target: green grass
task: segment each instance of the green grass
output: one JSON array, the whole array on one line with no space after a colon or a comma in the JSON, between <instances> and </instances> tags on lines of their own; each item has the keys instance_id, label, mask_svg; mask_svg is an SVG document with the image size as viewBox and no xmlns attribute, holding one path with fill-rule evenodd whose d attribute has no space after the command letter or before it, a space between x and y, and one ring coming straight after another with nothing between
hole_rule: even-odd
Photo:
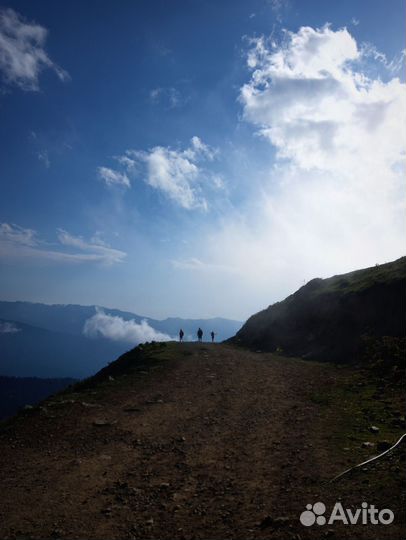
<instances>
[{"instance_id":1,"label":"green grass","mask_svg":"<svg viewBox=\"0 0 406 540\"><path fill-rule=\"evenodd\" d=\"M406 279L406 257L403 257L393 262L359 270L325 279L319 281L319 286L312 291L315 295L331 292L357 293L367 289L377 283L388 283L392 281L402 280Z\"/></svg>"},{"instance_id":2,"label":"green grass","mask_svg":"<svg viewBox=\"0 0 406 540\"><path fill-rule=\"evenodd\" d=\"M153 371L160 368L166 363L174 360L179 357L179 348L178 344L174 342L164 343L157 343L154 342L138 346L122 355L116 360L110 363L94 375L69 387L50 400L55 401L62 401L70 399L79 399L91 403L97 401L119 385L122 386L129 386L133 385L134 377L144 377L149 375Z\"/></svg>"}]
</instances>

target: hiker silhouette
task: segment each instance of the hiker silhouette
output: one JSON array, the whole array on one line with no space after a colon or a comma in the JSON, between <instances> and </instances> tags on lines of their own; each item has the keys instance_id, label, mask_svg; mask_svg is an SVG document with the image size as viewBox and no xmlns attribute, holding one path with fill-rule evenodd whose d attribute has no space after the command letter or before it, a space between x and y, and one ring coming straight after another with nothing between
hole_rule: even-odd
<instances>
[{"instance_id":1,"label":"hiker silhouette","mask_svg":"<svg viewBox=\"0 0 406 540\"><path fill-rule=\"evenodd\" d=\"M215 335L214 331L211 331L210 336L211 334L211 340L213 344L215 336Z\"/></svg>"},{"instance_id":2,"label":"hiker silhouette","mask_svg":"<svg viewBox=\"0 0 406 540\"><path fill-rule=\"evenodd\" d=\"M179 342L183 342L184 333L182 328L181 330L180 328L179 335Z\"/></svg>"},{"instance_id":3,"label":"hiker silhouette","mask_svg":"<svg viewBox=\"0 0 406 540\"><path fill-rule=\"evenodd\" d=\"M200 342L202 341L203 333L202 328L201 330L200 326L197 332L198 341Z\"/></svg>"}]
</instances>

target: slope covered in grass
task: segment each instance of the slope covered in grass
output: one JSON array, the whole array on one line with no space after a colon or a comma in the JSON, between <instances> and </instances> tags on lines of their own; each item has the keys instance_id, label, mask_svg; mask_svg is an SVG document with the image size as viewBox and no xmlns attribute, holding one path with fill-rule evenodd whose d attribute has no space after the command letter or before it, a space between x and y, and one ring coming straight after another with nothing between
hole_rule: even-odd
<instances>
[{"instance_id":1,"label":"slope covered in grass","mask_svg":"<svg viewBox=\"0 0 406 540\"><path fill-rule=\"evenodd\" d=\"M397 347L404 336L404 301L406 278L406 256L393 262L325 279L315 278L289 297L250 317L232 341L253 348L272 351L279 350L291 355L350 363L362 357L365 339L372 338L380 340L384 336L393 337Z\"/></svg>"}]
</instances>

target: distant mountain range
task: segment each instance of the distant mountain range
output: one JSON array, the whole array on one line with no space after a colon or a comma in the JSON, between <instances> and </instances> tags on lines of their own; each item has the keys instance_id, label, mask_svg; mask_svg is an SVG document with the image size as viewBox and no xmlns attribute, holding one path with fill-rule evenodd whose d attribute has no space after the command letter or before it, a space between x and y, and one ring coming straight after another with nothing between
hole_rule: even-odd
<instances>
[{"instance_id":1,"label":"distant mountain range","mask_svg":"<svg viewBox=\"0 0 406 540\"><path fill-rule=\"evenodd\" d=\"M197 329L200 325L204 332L204 338L208 339L211 331L216 332L216 341L222 341L234 335L241 326L241 322L222 318L204 319L192 319L170 318L160 321L129 312L94 306L66 305L50 305L20 301L16 302L0 301L0 376L60 378L66 377L83 378L94 373L126 351L141 342L154 340L176 338L181 327L185 331L185 339L195 339Z\"/></svg>"},{"instance_id":2,"label":"distant mountain range","mask_svg":"<svg viewBox=\"0 0 406 540\"><path fill-rule=\"evenodd\" d=\"M397 370L405 340L405 314L404 303L406 288L406 256L393 262L331 277L327 279L315 278L283 301L272 305L249 318L231 341L255 349L266 351L278 351L285 354L310 359L349 363L360 361L362 356L368 355L367 361L378 363L386 359Z\"/></svg>"}]
</instances>

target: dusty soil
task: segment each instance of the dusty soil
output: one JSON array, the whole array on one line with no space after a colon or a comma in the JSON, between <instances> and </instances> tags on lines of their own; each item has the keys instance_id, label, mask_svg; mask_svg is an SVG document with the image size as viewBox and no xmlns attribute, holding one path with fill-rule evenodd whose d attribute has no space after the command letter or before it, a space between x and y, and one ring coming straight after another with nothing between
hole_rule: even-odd
<instances>
[{"instance_id":1,"label":"dusty soil","mask_svg":"<svg viewBox=\"0 0 406 540\"><path fill-rule=\"evenodd\" d=\"M403 412L396 393L373 389L355 372L331 365L279 357L271 354L249 352L226 345L171 344L151 351L149 364L129 374L83 390L69 391L49 399L40 407L20 414L0 429L0 538L127 539L302 539L319 538L400 539L405 537L404 493L404 450L394 452L374 465L360 469L335 482L329 482L336 474L377 453L376 447L361 448L361 441L371 441L374 446L383 435L393 443L402 432ZM362 502L394 510L395 519L392 525L347 525L339 524L305 527L298 520L307 503L324 502L329 513L337 500L349 508L361 507ZM371 421L380 426L378 435L367 432Z\"/></svg>"}]
</instances>

